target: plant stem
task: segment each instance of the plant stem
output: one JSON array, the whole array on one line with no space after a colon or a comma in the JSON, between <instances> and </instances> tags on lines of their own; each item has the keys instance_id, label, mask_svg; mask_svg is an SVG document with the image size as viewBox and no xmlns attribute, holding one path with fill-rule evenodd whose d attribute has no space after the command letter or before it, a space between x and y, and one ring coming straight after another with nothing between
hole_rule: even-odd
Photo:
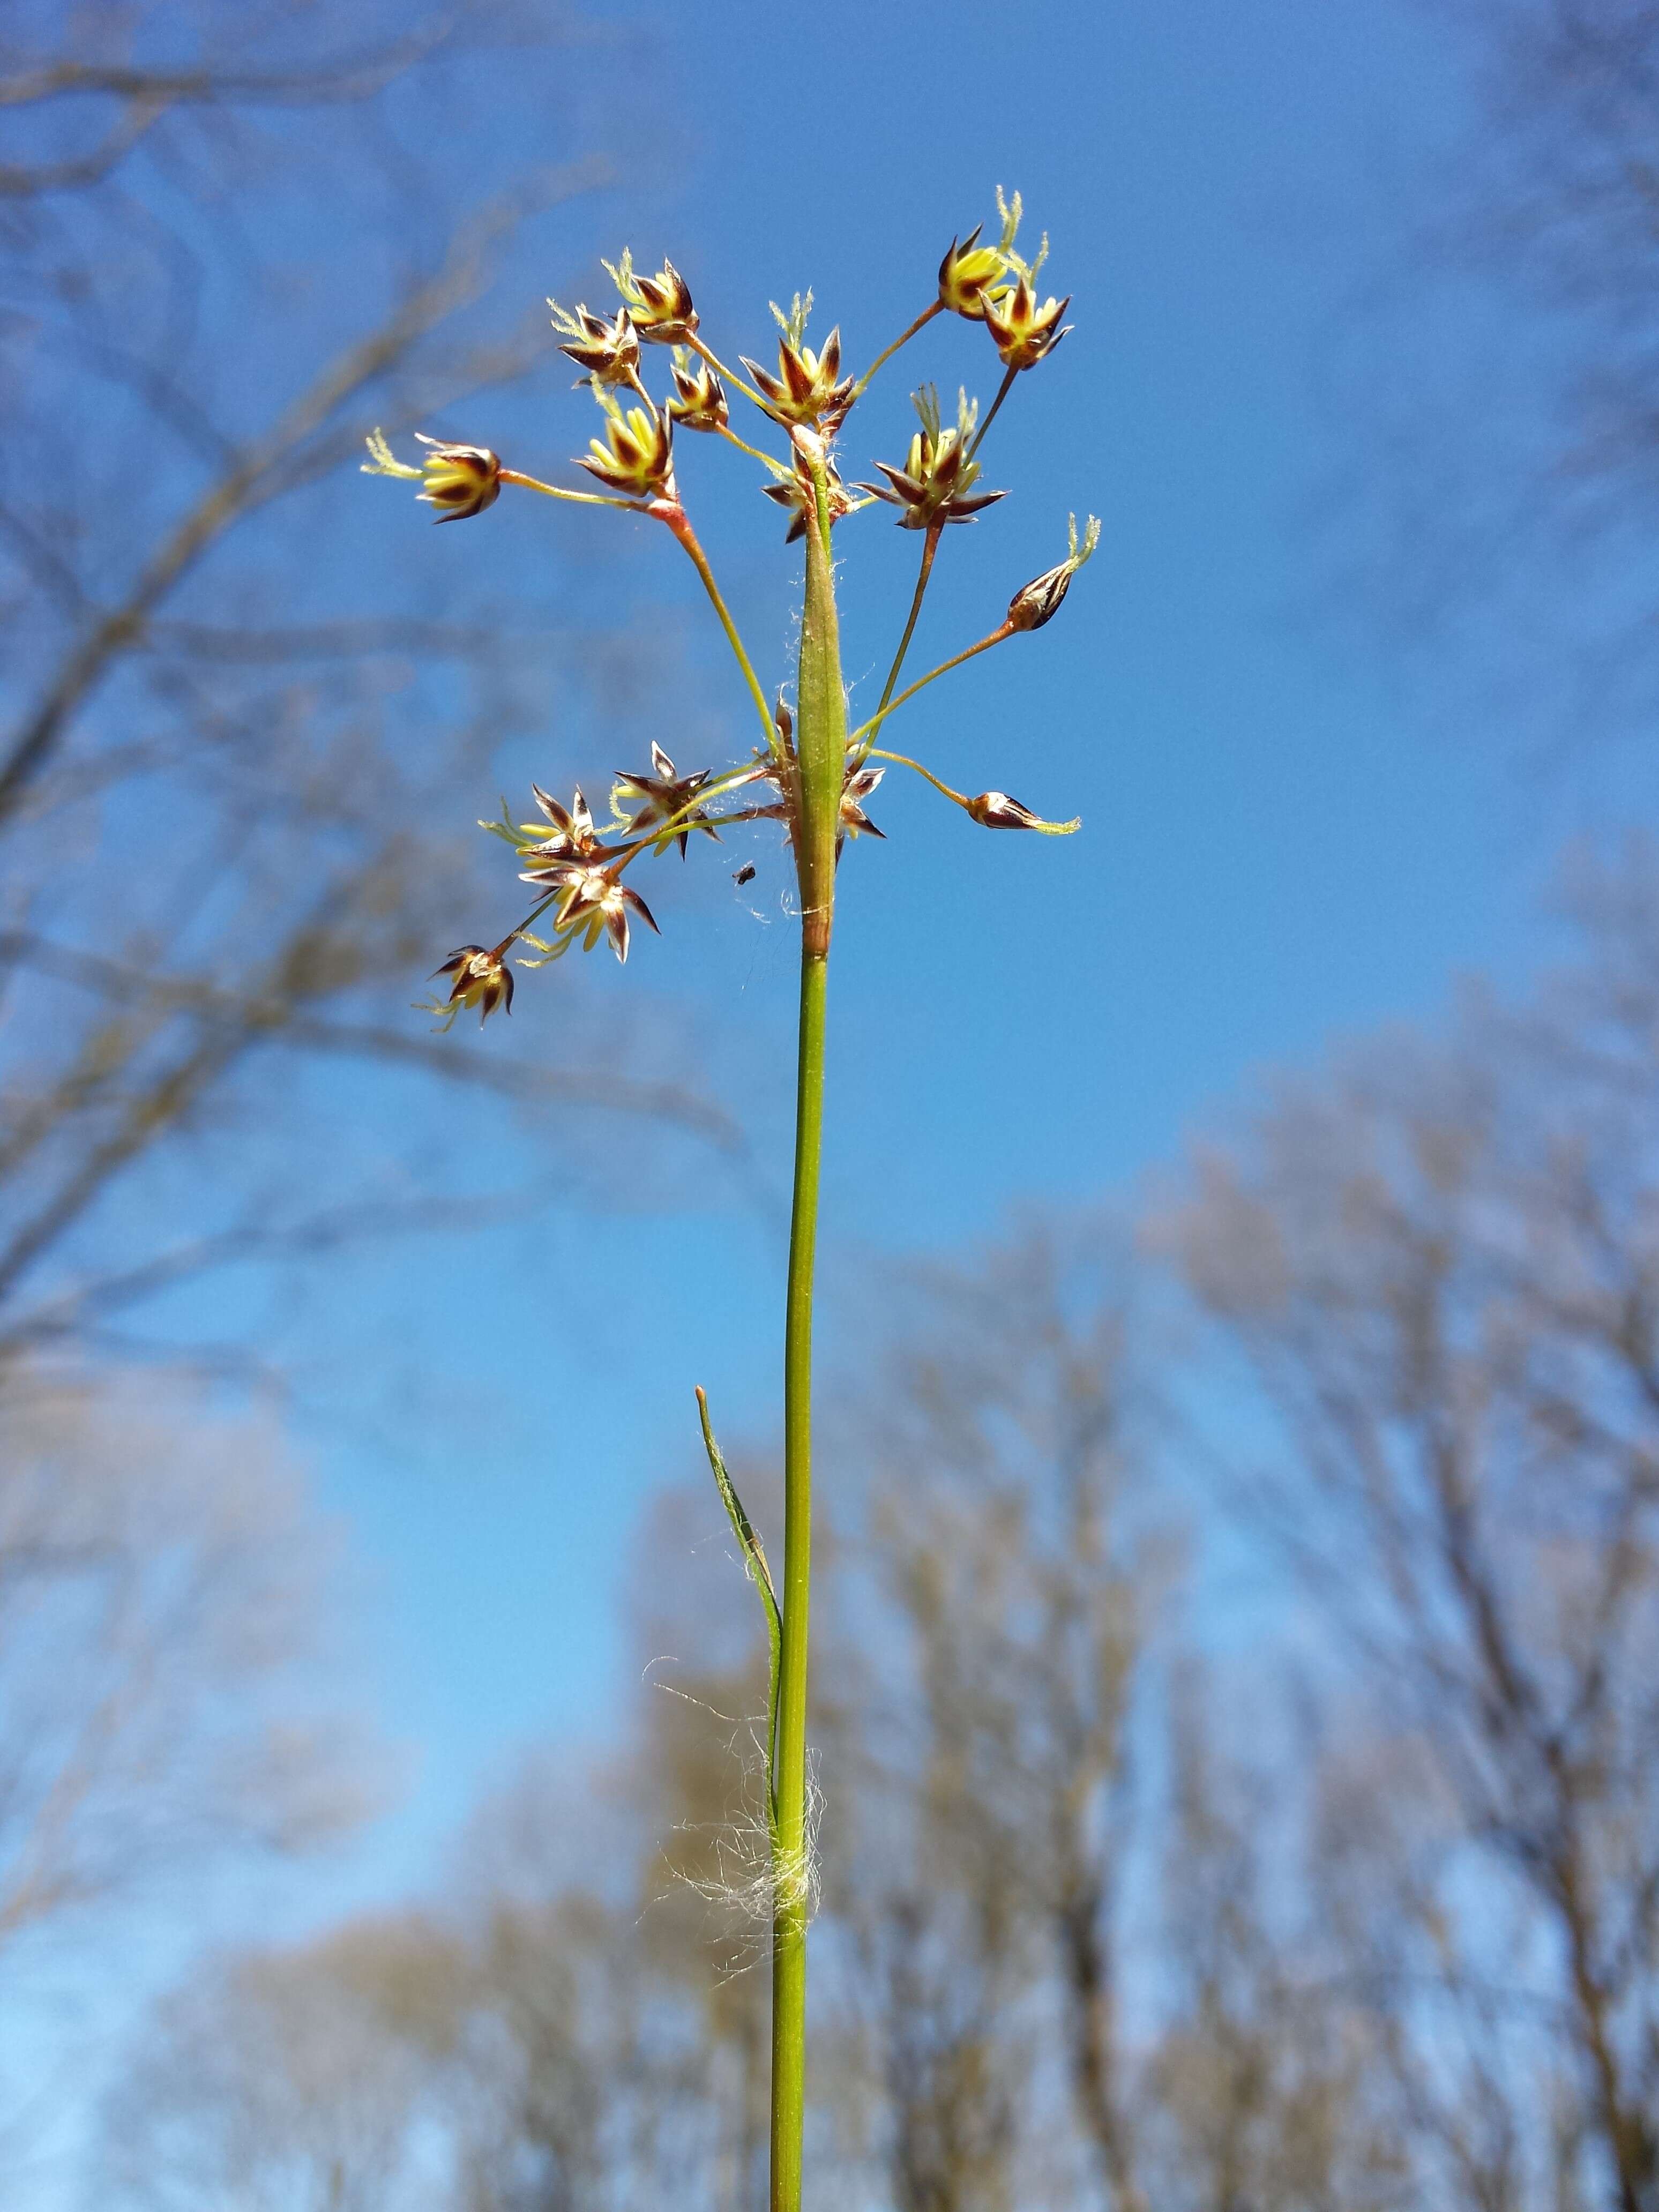
<instances>
[{"instance_id":1,"label":"plant stem","mask_svg":"<svg viewBox=\"0 0 1659 2212\"><path fill-rule=\"evenodd\" d=\"M918 678L889 704L880 707L876 714L854 732L850 742L859 743L873 738L888 715L898 710L927 685L963 663L1016 634L1012 625L1006 621L995 630ZM863 750L867 754L870 746L864 743Z\"/></svg>"},{"instance_id":2,"label":"plant stem","mask_svg":"<svg viewBox=\"0 0 1659 2212\"><path fill-rule=\"evenodd\" d=\"M721 428L719 434L746 454L762 462L776 479L787 479L792 473L787 466L747 441L725 424Z\"/></svg>"},{"instance_id":3,"label":"plant stem","mask_svg":"<svg viewBox=\"0 0 1659 2212\"><path fill-rule=\"evenodd\" d=\"M967 450L967 459L972 459L977 452L1017 378L1018 371L1012 367L1006 373L988 413Z\"/></svg>"},{"instance_id":4,"label":"plant stem","mask_svg":"<svg viewBox=\"0 0 1659 2212\"><path fill-rule=\"evenodd\" d=\"M649 511L666 525L695 565L744 675L761 720L768 750L776 754L779 741L774 717L749 656L718 587L709 563L684 510L676 501L660 500L653 502Z\"/></svg>"},{"instance_id":5,"label":"plant stem","mask_svg":"<svg viewBox=\"0 0 1659 2212\"><path fill-rule=\"evenodd\" d=\"M798 680L798 781L793 832L803 908L794 1169L785 1338L785 1516L781 1639L775 1751L776 1832L773 1865L773 1980L770 2212L799 2212L805 2081L805 1939L811 1891L806 1737L811 1542L812 1314L823 1091L827 965L833 915L836 842L846 758L846 715L830 547L829 478L822 447L800 432L795 442L812 479L816 511L806 532L806 577Z\"/></svg>"},{"instance_id":6,"label":"plant stem","mask_svg":"<svg viewBox=\"0 0 1659 2212\"><path fill-rule=\"evenodd\" d=\"M651 511L645 502L601 495L593 495L550 485L520 471L502 467L499 472L499 481L529 489L550 497L575 503L595 504L643 514Z\"/></svg>"},{"instance_id":7,"label":"plant stem","mask_svg":"<svg viewBox=\"0 0 1659 2212\"><path fill-rule=\"evenodd\" d=\"M770 411L763 395L743 377L726 366L695 331L688 337L687 343L718 375L740 390L758 407L769 416Z\"/></svg>"},{"instance_id":8,"label":"plant stem","mask_svg":"<svg viewBox=\"0 0 1659 2212\"><path fill-rule=\"evenodd\" d=\"M856 383L853 395L854 400L860 397L878 370L914 336L942 311L942 302L936 299L878 356Z\"/></svg>"},{"instance_id":9,"label":"plant stem","mask_svg":"<svg viewBox=\"0 0 1659 2212\"><path fill-rule=\"evenodd\" d=\"M915 629L944 525L937 521L927 526L919 574L906 625L880 696L872 726L878 726L887 708L902 667Z\"/></svg>"},{"instance_id":10,"label":"plant stem","mask_svg":"<svg viewBox=\"0 0 1659 2212\"><path fill-rule=\"evenodd\" d=\"M805 2073L805 1941L810 1890L805 1732L811 1556L811 1396L813 1285L823 1089L827 959L802 942L798 1051L796 1139L786 1320L785 1369L785 1530L775 1765L776 1800L774 1877L770 2212L799 2212Z\"/></svg>"}]
</instances>

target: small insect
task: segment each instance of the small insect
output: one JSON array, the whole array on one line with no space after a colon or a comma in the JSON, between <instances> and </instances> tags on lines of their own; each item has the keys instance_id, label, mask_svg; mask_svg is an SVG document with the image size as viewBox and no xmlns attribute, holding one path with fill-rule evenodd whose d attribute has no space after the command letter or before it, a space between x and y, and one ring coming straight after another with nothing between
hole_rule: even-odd
<instances>
[{"instance_id":1,"label":"small insect","mask_svg":"<svg viewBox=\"0 0 1659 2212\"><path fill-rule=\"evenodd\" d=\"M732 878L735 884L740 887L747 884L754 878L757 873L755 866L746 864L735 872Z\"/></svg>"}]
</instances>

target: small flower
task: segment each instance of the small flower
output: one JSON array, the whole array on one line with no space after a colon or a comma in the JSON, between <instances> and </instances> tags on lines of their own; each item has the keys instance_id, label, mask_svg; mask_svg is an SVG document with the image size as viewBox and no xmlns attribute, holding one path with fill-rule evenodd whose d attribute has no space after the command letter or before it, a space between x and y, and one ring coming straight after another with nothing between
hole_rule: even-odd
<instances>
[{"instance_id":1,"label":"small flower","mask_svg":"<svg viewBox=\"0 0 1659 2212\"><path fill-rule=\"evenodd\" d=\"M678 348L672 362L675 395L666 401L666 411L674 422L690 430L717 433L725 428L729 419L729 407L721 381L707 363Z\"/></svg>"},{"instance_id":2,"label":"small flower","mask_svg":"<svg viewBox=\"0 0 1659 2212\"><path fill-rule=\"evenodd\" d=\"M926 386L913 397L923 428L912 439L903 469L878 461L875 465L888 480L888 485L866 484L858 487L901 508L900 526L914 530L973 520L977 513L1006 495L1000 489L972 494L971 488L980 475L979 465L968 458L969 443L977 418L977 405L960 392L957 423L954 428L942 428L936 389Z\"/></svg>"},{"instance_id":3,"label":"small flower","mask_svg":"<svg viewBox=\"0 0 1659 2212\"><path fill-rule=\"evenodd\" d=\"M499 1005L510 1014L514 994L514 977L503 957L511 939L489 950L475 945L462 946L434 972L434 977L447 975L453 978L446 1008L451 1024L463 1008L479 1005L481 1026Z\"/></svg>"},{"instance_id":4,"label":"small flower","mask_svg":"<svg viewBox=\"0 0 1659 2212\"><path fill-rule=\"evenodd\" d=\"M1031 283L1022 274L1013 286L985 295L982 316L1006 368L1019 370L1030 368L1054 350L1071 326L1058 326L1070 300L1050 297L1039 307Z\"/></svg>"},{"instance_id":5,"label":"small flower","mask_svg":"<svg viewBox=\"0 0 1659 2212\"><path fill-rule=\"evenodd\" d=\"M1050 835L1068 834L1080 827L1080 818L1064 823L1052 823L1036 816L1033 811L1003 792L987 792L964 800L966 812L977 823L988 828L1034 830Z\"/></svg>"},{"instance_id":6,"label":"small flower","mask_svg":"<svg viewBox=\"0 0 1659 2212\"><path fill-rule=\"evenodd\" d=\"M636 378L640 357L639 335L625 306L612 320L594 313L580 304L572 314L549 299L555 329L564 334L559 349L602 386L633 383Z\"/></svg>"},{"instance_id":7,"label":"small flower","mask_svg":"<svg viewBox=\"0 0 1659 2212\"><path fill-rule=\"evenodd\" d=\"M649 404L623 410L607 392L599 393L607 417L605 440L591 440L589 454L578 457L578 463L613 491L641 497L672 497L672 423Z\"/></svg>"},{"instance_id":8,"label":"small flower","mask_svg":"<svg viewBox=\"0 0 1659 2212\"><path fill-rule=\"evenodd\" d=\"M608 935L619 962L626 962L629 940L629 913L636 913L656 933L661 933L643 899L605 869L567 862L546 872L545 881L559 876L564 889L553 921L556 931L570 942L581 936L585 951L593 950L602 934Z\"/></svg>"},{"instance_id":9,"label":"small flower","mask_svg":"<svg viewBox=\"0 0 1659 2212\"><path fill-rule=\"evenodd\" d=\"M884 835L866 813L862 803L878 788L885 774L884 767L850 769L845 775L839 811L840 817L837 836L837 854L845 838L867 833L884 841Z\"/></svg>"},{"instance_id":10,"label":"small flower","mask_svg":"<svg viewBox=\"0 0 1659 2212\"><path fill-rule=\"evenodd\" d=\"M672 760L654 740L652 746L653 775L618 771L612 793L612 811L620 814L623 806L636 803L639 810L629 820L630 834L637 835L654 823L665 823L684 814L684 820L659 842L659 850L665 850L668 842L678 842L684 860L692 828L719 840L714 824L701 813L684 814L708 780L710 770L702 770L680 778Z\"/></svg>"},{"instance_id":11,"label":"small flower","mask_svg":"<svg viewBox=\"0 0 1659 2212\"><path fill-rule=\"evenodd\" d=\"M983 319L985 291L1000 279L1005 271L1003 255L996 247L978 246L982 225L977 225L963 242L954 239L939 265L938 284L939 298L945 307L969 319Z\"/></svg>"},{"instance_id":12,"label":"small flower","mask_svg":"<svg viewBox=\"0 0 1659 2212\"><path fill-rule=\"evenodd\" d=\"M362 465L362 471L423 482L419 501L443 509L438 522L469 518L483 511L499 497L501 461L490 449L467 445L445 443L417 433L420 441L430 448L418 468L397 461L382 431L375 429L366 441L372 460Z\"/></svg>"},{"instance_id":13,"label":"small flower","mask_svg":"<svg viewBox=\"0 0 1659 2212\"><path fill-rule=\"evenodd\" d=\"M797 296L793 314L787 316L774 303L773 311L781 326L778 376L774 377L748 357L740 357L774 418L783 424L811 423L830 436L838 428L854 400L854 379L840 380L841 343L839 328L832 331L820 351L816 353L804 343L804 327L811 301L810 292L804 304Z\"/></svg>"},{"instance_id":14,"label":"small flower","mask_svg":"<svg viewBox=\"0 0 1659 2212\"><path fill-rule=\"evenodd\" d=\"M594 830L590 810L580 787L574 790L568 811L538 786L532 783L532 796L548 826L527 823L519 825L520 856L542 860L584 860L607 857L607 850Z\"/></svg>"},{"instance_id":15,"label":"small flower","mask_svg":"<svg viewBox=\"0 0 1659 2212\"><path fill-rule=\"evenodd\" d=\"M639 276L634 270L630 251L624 249L618 264L603 263L628 307L641 338L648 343L676 344L684 342L696 331L699 322L686 282L665 258L661 272L655 277Z\"/></svg>"},{"instance_id":16,"label":"small flower","mask_svg":"<svg viewBox=\"0 0 1659 2212\"><path fill-rule=\"evenodd\" d=\"M787 477L761 486L763 495L792 511L793 519L786 536L786 543L794 543L805 534L807 516L816 511L816 495L812 477L799 453L796 453L794 471ZM830 519L832 526L847 514L856 511L869 501L853 499L831 461L823 461L826 477Z\"/></svg>"},{"instance_id":17,"label":"small flower","mask_svg":"<svg viewBox=\"0 0 1659 2212\"><path fill-rule=\"evenodd\" d=\"M1073 575L1091 557L1098 544L1101 526L1097 517L1088 515L1080 546L1073 515L1068 518L1069 555L1067 560L1024 586L1010 602L1006 618L1009 628L1016 632L1034 631L1050 621L1066 599Z\"/></svg>"}]
</instances>

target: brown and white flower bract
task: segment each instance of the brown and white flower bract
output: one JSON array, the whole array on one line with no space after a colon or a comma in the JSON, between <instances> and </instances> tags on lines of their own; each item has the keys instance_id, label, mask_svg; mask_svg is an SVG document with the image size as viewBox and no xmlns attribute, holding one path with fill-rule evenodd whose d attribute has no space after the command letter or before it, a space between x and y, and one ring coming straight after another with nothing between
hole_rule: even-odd
<instances>
[{"instance_id":1,"label":"brown and white flower bract","mask_svg":"<svg viewBox=\"0 0 1659 2212\"><path fill-rule=\"evenodd\" d=\"M1070 326L1058 326L1071 298L1050 298L1039 307L1032 286L1023 275L1012 288L986 294L982 316L1006 368L1029 369L1052 351L1066 334Z\"/></svg>"},{"instance_id":2,"label":"brown and white flower bract","mask_svg":"<svg viewBox=\"0 0 1659 2212\"><path fill-rule=\"evenodd\" d=\"M700 324L687 283L666 257L657 276L641 276L633 270L631 253L625 248L619 265L604 264L629 307L641 338L648 343L673 344L684 342L696 332Z\"/></svg>"},{"instance_id":3,"label":"brown and white flower bract","mask_svg":"<svg viewBox=\"0 0 1659 2212\"><path fill-rule=\"evenodd\" d=\"M672 367L676 393L666 401L666 411L675 422L692 431L719 433L729 422L729 406L721 380L707 363L695 358L683 361L677 356Z\"/></svg>"},{"instance_id":4,"label":"brown and white flower bract","mask_svg":"<svg viewBox=\"0 0 1659 2212\"><path fill-rule=\"evenodd\" d=\"M1000 279L1005 270L1004 257L996 248L977 245L983 227L981 223L959 244L954 237L939 267L938 295L943 307L969 319L983 319L986 291Z\"/></svg>"},{"instance_id":5,"label":"brown and white flower bract","mask_svg":"<svg viewBox=\"0 0 1659 2212\"><path fill-rule=\"evenodd\" d=\"M629 912L636 913L654 933L661 933L643 899L605 868L563 862L548 869L541 881L563 881L563 893L555 915L555 932L571 939L582 935L586 951L593 950L601 934L607 934L620 963L627 960L629 940Z\"/></svg>"},{"instance_id":6,"label":"brown and white flower bract","mask_svg":"<svg viewBox=\"0 0 1659 2212\"><path fill-rule=\"evenodd\" d=\"M970 798L966 803L966 810L973 819L983 826L999 829L1031 829L1043 826L1042 818L1005 793L992 791Z\"/></svg>"},{"instance_id":7,"label":"brown and white flower bract","mask_svg":"<svg viewBox=\"0 0 1659 2212\"><path fill-rule=\"evenodd\" d=\"M617 771L612 794L612 810L619 813L624 805L637 804L640 810L630 818L630 834L637 835L657 823L666 823L684 813L712 773L706 769L679 776L672 760L653 739L652 745L653 774ZM678 842L684 860L693 828L719 841L714 824L700 813L685 814L683 823L669 834L668 842Z\"/></svg>"},{"instance_id":8,"label":"brown and white flower bract","mask_svg":"<svg viewBox=\"0 0 1659 2212\"><path fill-rule=\"evenodd\" d=\"M779 374L775 377L748 357L739 356L775 419L784 424L814 424L830 434L841 425L854 402L854 380L840 378L841 343L839 328L831 331L820 352L781 337L779 345Z\"/></svg>"},{"instance_id":9,"label":"brown and white flower bract","mask_svg":"<svg viewBox=\"0 0 1659 2212\"><path fill-rule=\"evenodd\" d=\"M672 496L672 422L653 406L642 405L624 410L604 394L607 420L605 441L591 440L588 455L578 456L578 463L613 491L641 497Z\"/></svg>"},{"instance_id":10,"label":"brown and white flower bract","mask_svg":"<svg viewBox=\"0 0 1659 2212\"><path fill-rule=\"evenodd\" d=\"M968 457L978 408L960 394L957 425L942 427L936 392L926 386L914 396L922 428L913 435L903 468L878 461L874 465L888 480L886 485L866 483L859 488L901 508L900 526L915 530L971 521L978 513L1006 495L1001 489L974 493L980 465Z\"/></svg>"},{"instance_id":11,"label":"brown and white flower bract","mask_svg":"<svg viewBox=\"0 0 1659 2212\"><path fill-rule=\"evenodd\" d=\"M417 499L443 510L438 517L439 522L471 518L491 506L500 495L500 460L493 451L480 447L443 442L416 432L417 438L430 449L421 461L424 487Z\"/></svg>"},{"instance_id":12,"label":"brown and white flower bract","mask_svg":"<svg viewBox=\"0 0 1659 2212\"><path fill-rule=\"evenodd\" d=\"M448 975L453 979L447 1004L452 1018L465 1007L479 1005L481 1026L499 1005L510 1014L514 994L514 977L504 959L504 946L488 949L477 945L466 945L459 949L434 972L434 976Z\"/></svg>"},{"instance_id":13,"label":"brown and white flower bract","mask_svg":"<svg viewBox=\"0 0 1659 2212\"><path fill-rule=\"evenodd\" d=\"M550 301L556 327L568 333L558 349L602 386L632 384L640 362L640 338L626 306L620 309L614 319L607 319L579 304L573 316Z\"/></svg>"}]
</instances>

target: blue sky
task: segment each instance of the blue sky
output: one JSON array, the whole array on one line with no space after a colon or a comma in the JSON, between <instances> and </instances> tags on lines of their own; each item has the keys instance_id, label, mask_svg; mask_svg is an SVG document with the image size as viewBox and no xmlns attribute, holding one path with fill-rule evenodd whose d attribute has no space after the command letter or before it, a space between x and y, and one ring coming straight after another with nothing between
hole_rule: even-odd
<instances>
[{"instance_id":1,"label":"blue sky","mask_svg":"<svg viewBox=\"0 0 1659 2212\"><path fill-rule=\"evenodd\" d=\"M1354 328L1367 276L1400 265L1413 180L1461 119L1449 52L1426 16L1371 4L883 6L850 0L830 16L740 0L719 10L595 9L617 37L619 182L580 213L580 233L685 271L717 351L768 352L768 301L810 287L859 367L925 304L942 248L1018 185L1076 327L1051 362L1020 384L985 449L988 478L1013 495L944 548L915 651L920 668L994 625L1014 586L1061 556L1068 509L1103 518L1103 546L1056 623L936 686L890 732L965 790L995 787L1085 826L1069 842L988 837L895 770L872 809L889 841L854 849L842 872L832 990L825 1365L887 1256L971 1237L1018 1204L1126 1192L1267 1068L1395 1016L1431 1018L1462 970L1522 975L1546 942L1537 901L1565 830L1652 811L1639 774L1542 781L1520 769L1514 732L1465 671L1417 655L1408 677L1334 606L1332 515L1367 475L1366 428L1325 372ZM752 1133L753 1162L733 1168L666 1150L696 1192L635 1164L658 1142L647 1127L607 1139L615 1209L566 1208L463 1241L342 1257L311 1285L291 1333L301 1389L295 1434L349 1535L364 1652L386 1723L412 1760L404 1802L351 1856L290 1897L302 1917L403 1893L431 1874L477 1790L534 1738L600 1736L629 1694L618 1605L630 1527L651 1490L696 1468L690 1385L707 1384L724 1435L764 1446L775 1418L794 958L776 854L757 845L758 879L740 895L717 852L659 862L647 890L667 933L594 981L618 1024L664 1019L696 1038L702 1077ZM745 701L690 577L661 532L525 499L422 540L434 592L465 577L480 532L501 562L548 563L549 617L616 593L642 610L640 650L684 669L689 727L660 732L683 766L746 748ZM684 438L680 482L765 682L787 676L799 565L737 454ZM908 602L916 543L877 508L838 532L847 671L872 704ZM845 472L902 456L918 380L990 396L996 368L982 331L937 323L881 377L848 427ZM559 364L529 398L489 400L442 428L498 444L517 465L556 471L592 427ZM501 784L604 787L621 743L599 711L560 712L545 738L503 747ZM559 1058L565 969L522 979L514 1019L457 1047ZM376 539L416 526L386 488L345 477L356 559L371 585ZM542 229L550 263L605 283L556 214ZM493 1388L445 1394L457 1346L485 1347ZM345 1124L386 1107L334 1074L323 1099ZM515 1136L483 1180L531 1176L534 1153Z\"/></svg>"}]
</instances>

